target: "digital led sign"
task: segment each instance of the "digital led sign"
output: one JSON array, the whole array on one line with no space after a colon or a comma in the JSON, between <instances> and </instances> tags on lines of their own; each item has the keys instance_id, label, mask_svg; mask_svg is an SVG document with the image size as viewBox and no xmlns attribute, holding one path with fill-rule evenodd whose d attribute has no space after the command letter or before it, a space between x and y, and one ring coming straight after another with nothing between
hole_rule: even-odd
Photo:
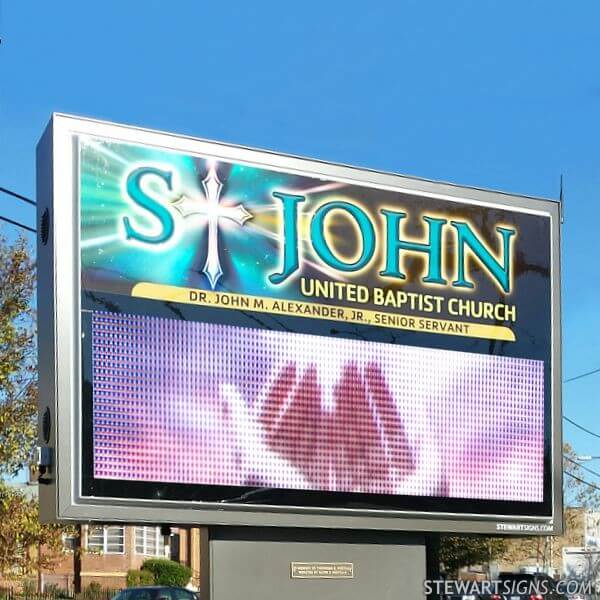
<instances>
[{"instance_id":1,"label":"digital led sign","mask_svg":"<svg viewBox=\"0 0 600 600\"><path fill-rule=\"evenodd\" d=\"M55 450L44 493L47 518L176 522L415 530L552 532L560 529L559 329L558 206L556 202L435 183L56 114L38 148L38 205L48 236L40 238L40 336L42 403L54 426L44 444Z\"/></svg>"}]
</instances>

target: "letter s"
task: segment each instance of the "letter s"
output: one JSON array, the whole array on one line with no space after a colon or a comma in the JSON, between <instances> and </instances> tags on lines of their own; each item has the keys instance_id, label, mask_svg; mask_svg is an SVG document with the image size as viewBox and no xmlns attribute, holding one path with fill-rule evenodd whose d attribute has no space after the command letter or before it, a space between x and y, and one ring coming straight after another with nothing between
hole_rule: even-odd
<instances>
[{"instance_id":1,"label":"letter s","mask_svg":"<svg viewBox=\"0 0 600 600\"><path fill-rule=\"evenodd\" d=\"M172 190L172 173L168 171L163 171L157 168L151 167L141 167L132 171L127 177L126 188L127 193L133 201L152 213L160 222L162 226L162 231L154 235L148 235L135 230L128 217L123 217L123 222L127 239L133 239L151 244L155 244L167 241L172 236L174 229L174 223L173 218L169 210L160 203L149 196L141 189L141 182L144 177L148 175L153 175L162 179L166 183L168 191Z\"/></svg>"}]
</instances>

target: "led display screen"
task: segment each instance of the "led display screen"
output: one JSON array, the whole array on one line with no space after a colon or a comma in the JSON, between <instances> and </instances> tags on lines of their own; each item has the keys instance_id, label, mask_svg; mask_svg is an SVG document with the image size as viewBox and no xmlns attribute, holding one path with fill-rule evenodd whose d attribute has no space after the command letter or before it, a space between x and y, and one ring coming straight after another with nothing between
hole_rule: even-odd
<instances>
[{"instance_id":1,"label":"led display screen","mask_svg":"<svg viewBox=\"0 0 600 600\"><path fill-rule=\"evenodd\" d=\"M62 147L73 170L68 190L59 197L72 199L73 216L53 220L54 269L63 269L60 224L74 218L76 260L66 269L74 273L75 377L66 371L71 355L56 351L56 381L78 391L70 404L76 428L66 437L80 443L74 457L73 505L115 505L213 507L221 513L238 510L234 522L249 525L251 513L403 516L418 518L486 519L498 525L472 526L470 531L500 529L513 519L551 530L556 506L556 356L556 211L552 203L415 180L117 126L77 122ZM63 308L59 273L52 291L60 331ZM69 169L54 165L54 179ZM58 193L54 189L53 210L58 211Z\"/></svg>"},{"instance_id":2,"label":"led display screen","mask_svg":"<svg viewBox=\"0 0 600 600\"><path fill-rule=\"evenodd\" d=\"M532 501L543 500L543 362L352 340L314 337L302 334L100 312L93 314L94 442L94 476L98 478L341 492Z\"/></svg>"}]
</instances>

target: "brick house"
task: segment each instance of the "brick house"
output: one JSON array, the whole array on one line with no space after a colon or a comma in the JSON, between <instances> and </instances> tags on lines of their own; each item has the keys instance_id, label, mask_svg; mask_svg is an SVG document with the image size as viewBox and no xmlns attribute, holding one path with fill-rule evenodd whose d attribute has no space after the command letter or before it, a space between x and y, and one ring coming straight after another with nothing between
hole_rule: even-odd
<instances>
[{"instance_id":1,"label":"brick house","mask_svg":"<svg viewBox=\"0 0 600 600\"><path fill-rule=\"evenodd\" d=\"M195 528L173 528L170 536L166 538L162 535L160 526L85 525L81 527L81 543L80 576L82 589L93 583L97 583L104 588L117 589L125 587L127 570L140 568L145 559L155 557L170 558L193 568L191 585L197 588L199 584L200 556L199 530ZM61 589L74 590L77 567L74 550L78 541L74 538L65 538L66 555L51 571L40 574L42 588L46 589L50 585L55 585Z\"/></svg>"},{"instance_id":2,"label":"brick house","mask_svg":"<svg viewBox=\"0 0 600 600\"><path fill-rule=\"evenodd\" d=\"M200 562L200 528L173 527L169 536L162 535L160 526L150 525L145 526L131 525L80 525L81 546L80 561L76 560L75 550L79 537L64 537L64 546L65 552L62 558L52 569L38 573L37 583L43 590L52 585L70 592L74 590L77 570L79 575L82 589L93 583L99 583L103 588L118 589L125 587L127 570L140 568L145 559L155 557L170 558L188 566L193 570L191 584L195 589L199 588ZM18 488L29 498L37 498L38 484L30 481L29 483L11 483L12 486Z\"/></svg>"}]
</instances>

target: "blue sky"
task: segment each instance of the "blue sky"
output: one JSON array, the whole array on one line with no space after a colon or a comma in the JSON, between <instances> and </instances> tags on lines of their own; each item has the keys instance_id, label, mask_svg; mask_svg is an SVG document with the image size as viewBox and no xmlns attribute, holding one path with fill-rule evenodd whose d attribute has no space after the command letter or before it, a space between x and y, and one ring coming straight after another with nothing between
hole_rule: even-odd
<instances>
[{"instance_id":1,"label":"blue sky","mask_svg":"<svg viewBox=\"0 0 600 600\"><path fill-rule=\"evenodd\" d=\"M566 219L563 229L564 374L566 378L600 367L598 302L600 271L596 212L600 210L600 65L598 58L599 1L491 1L297 2L106 1L101 3L0 1L0 186L34 197L34 148L52 111L60 111L424 177L539 196L558 197L560 173L565 177ZM564 413L600 434L600 374L564 385ZM565 436L581 454L600 454L600 441L566 424ZM0 213L34 225L34 210L0 194Z\"/></svg>"}]
</instances>

